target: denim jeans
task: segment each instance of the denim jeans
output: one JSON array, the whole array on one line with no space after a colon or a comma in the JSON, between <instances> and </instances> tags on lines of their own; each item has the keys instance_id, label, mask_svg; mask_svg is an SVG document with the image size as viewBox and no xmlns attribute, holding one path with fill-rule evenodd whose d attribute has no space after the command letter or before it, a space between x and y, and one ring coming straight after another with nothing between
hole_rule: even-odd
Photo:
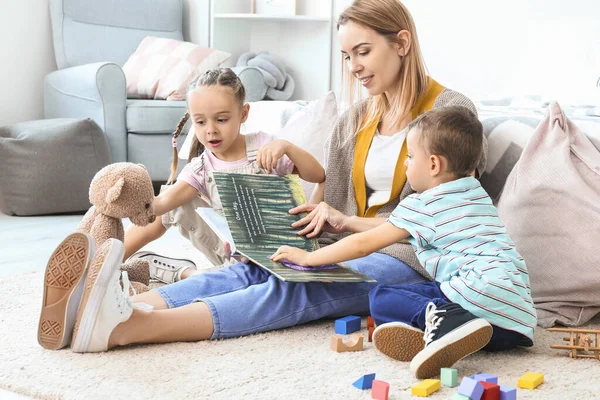
<instances>
[{"instance_id":1,"label":"denim jeans","mask_svg":"<svg viewBox=\"0 0 600 400\"><path fill-rule=\"evenodd\" d=\"M334 318L352 314L359 315L369 315L369 293L378 283L295 283L282 281L261 268L251 264L238 263L216 271L194 275L184 280L156 289L171 309L199 301L206 303L211 311L214 324L212 339L234 337L288 327L327 317ZM424 278L403 262L382 253L374 253L365 257L345 262L346 265L373 278L383 284L407 284L425 282Z\"/></svg>"},{"instance_id":2,"label":"denim jeans","mask_svg":"<svg viewBox=\"0 0 600 400\"><path fill-rule=\"evenodd\" d=\"M374 288L369 295L371 315L377 325L389 322L402 322L425 331L425 311L428 303L432 302L438 307L452 302L442 293L439 282L424 282L415 284L387 285L380 285ZM533 346L531 340L520 333L492 325L493 331L492 338L483 350L488 351L505 351L520 346Z\"/></svg>"}]
</instances>

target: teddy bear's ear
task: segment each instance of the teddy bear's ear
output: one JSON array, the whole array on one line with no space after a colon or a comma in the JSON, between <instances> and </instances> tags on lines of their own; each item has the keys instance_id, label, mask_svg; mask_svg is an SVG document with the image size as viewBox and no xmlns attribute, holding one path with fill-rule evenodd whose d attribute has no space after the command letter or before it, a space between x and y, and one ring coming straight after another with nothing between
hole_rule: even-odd
<instances>
[{"instance_id":1,"label":"teddy bear's ear","mask_svg":"<svg viewBox=\"0 0 600 400\"><path fill-rule=\"evenodd\" d=\"M125 181L123 177L120 177L114 184L107 192L106 197L105 195L105 200L107 203L111 203L117 200L119 197L122 191Z\"/></svg>"}]
</instances>

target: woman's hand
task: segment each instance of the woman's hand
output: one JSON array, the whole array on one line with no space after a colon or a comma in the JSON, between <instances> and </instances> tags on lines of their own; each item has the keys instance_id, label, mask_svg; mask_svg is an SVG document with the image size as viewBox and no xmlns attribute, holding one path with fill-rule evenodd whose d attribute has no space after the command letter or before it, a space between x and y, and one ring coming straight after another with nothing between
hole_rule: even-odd
<instances>
[{"instance_id":1,"label":"woman's hand","mask_svg":"<svg viewBox=\"0 0 600 400\"><path fill-rule=\"evenodd\" d=\"M345 232L345 225L348 217L323 201L318 204L304 204L294 208L289 211L292 215L302 212L308 212L309 214L291 225L295 228L306 225L302 230L297 233L300 235L306 235L307 238L312 238L319 235L323 231L333 233Z\"/></svg>"},{"instance_id":2,"label":"woman's hand","mask_svg":"<svg viewBox=\"0 0 600 400\"><path fill-rule=\"evenodd\" d=\"M279 160L282 156L286 154L288 147L290 143L288 141L279 139L280 140L274 140L264 145L258 150L257 157L257 161L258 167L266 170L270 174L276 167Z\"/></svg>"},{"instance_id":3,"label":"woman's hand","mask_svg":"<svg viewBox=\"0 0 600 400\"><path fill-rule=\"evenodd\" d=\"M271 260L278 262L279 261L286 260L294 264L301 266L308 266L308 256L310 253L304 250L295 247L285 246L281 246L276 252L276 253L271 256Z\"/></svg>"}]
</instances>

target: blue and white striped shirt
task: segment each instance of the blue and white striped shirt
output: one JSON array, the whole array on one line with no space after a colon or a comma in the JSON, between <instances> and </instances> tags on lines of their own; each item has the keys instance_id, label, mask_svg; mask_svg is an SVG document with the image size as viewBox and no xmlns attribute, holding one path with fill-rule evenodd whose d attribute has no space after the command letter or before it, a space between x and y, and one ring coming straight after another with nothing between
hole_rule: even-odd
<instances>
[{"instance_id":1,"label":"blue and white striped shirt","mask_svg":"<svg viewBox=\"0 0 600 400\"><path fill-rule=\"evenodd\" d=\"M524 260L517 251L489 196L475 178L469 177L445 183L421 193L408 196L401 202L387 220L397 227L407 230L411 236L407 239L413 246L421 264L433 278L441 284L441 289L448 298L472 313L502 328L519 332L532 339L537 317L531 295L530 281Z\"/></svg>"}]
</instances>

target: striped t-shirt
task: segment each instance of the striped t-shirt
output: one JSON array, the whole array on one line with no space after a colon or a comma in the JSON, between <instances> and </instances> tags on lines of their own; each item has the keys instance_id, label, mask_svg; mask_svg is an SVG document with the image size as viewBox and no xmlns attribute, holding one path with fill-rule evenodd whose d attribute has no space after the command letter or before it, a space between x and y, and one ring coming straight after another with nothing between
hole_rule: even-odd
<instances>
[{"instance_id":1,"label":"striped t-shirt","mask_svg":"<svg viewBox=\"0 0 600 400\"><path fill-rule=\"evenodd\" d=\"M521 333L532 339L537 317L532 299L529 278L524 260L517 251L489 196L474 177L466 177L439 185L422 193L408 196L400 203L388 219L392 224L409 232L411 236L407 239L413 246L421 264L432 277L441 284L441 289L448 298L472 313L499 327Z\"/></svg>"}]
</instances>

